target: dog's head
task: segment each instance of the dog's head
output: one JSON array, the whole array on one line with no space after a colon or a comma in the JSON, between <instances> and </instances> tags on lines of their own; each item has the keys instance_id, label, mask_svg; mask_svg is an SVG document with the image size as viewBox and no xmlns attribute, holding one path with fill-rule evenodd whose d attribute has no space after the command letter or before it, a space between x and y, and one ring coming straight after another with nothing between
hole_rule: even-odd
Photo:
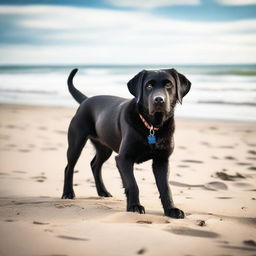
<instances>
[{"instance_id":1,"label":"dog's head","mask_svg":"<svg viewBox=\"0 0 256 256\"><path fill-rule=\"evenodd\" d=\"M185 95L189 92L191 86L191 82L183 75L179 73L174 69L162 69L158 70L143 70L133 77L128 83L128 88L131 94L135 96L139 109L143 112L142 114L146 115L151 123L152 124L157 127L162 125L164 121L173 115L175 106L178 100L182 105L182 100Z\"/></svg>"}]
</instances>

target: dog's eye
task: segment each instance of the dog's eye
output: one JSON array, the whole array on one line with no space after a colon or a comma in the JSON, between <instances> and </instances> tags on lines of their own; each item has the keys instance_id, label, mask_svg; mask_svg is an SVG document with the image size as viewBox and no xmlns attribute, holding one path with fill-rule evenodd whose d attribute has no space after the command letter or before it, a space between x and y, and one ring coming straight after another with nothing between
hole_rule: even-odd
<instances>
[{"instance_id":1,"label":"dog's eye","mask_svg":"<svg viewBox=\"0 0 256 256\"><path fill-rule=\"evenodd\" d=\"M165 85L166 89L167 87L168 89L173 87L173 84L171 82L167 82Z\"/></svg>"},{"instance_id":2,"label":"dog's eye","mask_svg":"<svg viewBox=\"0 0 256 256\"><path fill-rule=\"evenodd\" d=\"M149 84L146 85L147 90L148 89L152 89L153 87L153 85L149 83Z\"/></svg>"}]
</instances>

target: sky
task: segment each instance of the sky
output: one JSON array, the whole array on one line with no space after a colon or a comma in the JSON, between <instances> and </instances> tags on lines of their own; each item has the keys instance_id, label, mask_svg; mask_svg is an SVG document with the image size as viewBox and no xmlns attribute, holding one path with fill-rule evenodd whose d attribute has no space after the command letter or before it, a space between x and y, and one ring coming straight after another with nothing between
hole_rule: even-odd
<instances>
[{"instance_id":1,"label":"sky","mask_svg":"<svg viewBox=\"0 0 256 256\"><path fill-rule=\"evenodd\" d=\"M172 64L239 64L256 63L256 0L105 0L52 0L23 0L0 0L0 65L32 65L37 64L41 65L104 64L138 65L149 64L159 65Z\"/></svg>"}]
</instances>

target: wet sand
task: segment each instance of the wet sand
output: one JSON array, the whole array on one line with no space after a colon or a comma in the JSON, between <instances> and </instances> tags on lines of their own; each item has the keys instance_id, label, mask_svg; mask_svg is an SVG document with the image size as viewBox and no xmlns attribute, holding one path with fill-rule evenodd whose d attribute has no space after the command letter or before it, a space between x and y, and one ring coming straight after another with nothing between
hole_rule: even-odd
<instances>
[{"instance_id":1,"label":"wet sand","mask_svg":"<svg viewBox=\"0 0 256 256\"><path fill-rule=\"evenodd\" d=\"M170 183L176 205L186 213L185 220L176 220L164 216L151 168L151 161L135 166L135 174L140 191L140 199L146 210L146 215L125 212L125 198L119 174L116 168L113 154L103 167L103 176L106 186L113 198L101 198L97 195L91 170L89 165L95 151L89 142L86 146L75 169L74 188L77 198L73 200L61 200L64 168L66 164L67 137L66 132L70 121L76 110L71 108L45 107L10 105L0 105L0 255L119 255L191 255L195 256L204 255L256 255L256 123L188 120L176 120L175 150L170 159Z\"/></svg>"}]
</instances>

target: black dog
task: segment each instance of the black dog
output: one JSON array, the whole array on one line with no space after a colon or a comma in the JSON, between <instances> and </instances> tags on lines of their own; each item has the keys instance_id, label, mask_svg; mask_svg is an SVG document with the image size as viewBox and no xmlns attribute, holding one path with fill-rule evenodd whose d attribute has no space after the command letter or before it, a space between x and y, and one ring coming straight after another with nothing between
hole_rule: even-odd
<instances>
[{"instance_id":1,"label":"black dog","mask_svg":"<svg viewBox=\"0 0 256 256\"><path fill-rule=\"evenodd\" d=\"M134 163L140 163L152 159L153 161L153 171L163 207L165 215L175 218L184 218L184 214L182 210L175 208L168 182L168 159L174 148L173 135L175 126L174 121L174 109L178 100L182 104L182 98L189 92L191 85L190 81L183 75L179 73L174 69L150 70L143 70L128 82L128 88L130 93L136 97L130 100L113 96L97 96L88 98L76 89L73 85L73 78L78 70L74 69L70 74L68 80L69 91L76 101L81 103L79 108L71 121L68 133L68 141L69 145L67 153L67 157L68 163L65 169L65 177L64 188L62 199L73 199L75 196L73 189L73 175L74 167L87 140L90 139L96 150L96 154L91 163L92 170L95 180L98 196L109 197L112 195L106 189L102 179L101 170L102 165L110 156L113 151L117 152L116 164L120 173L127 198L127 211L145 213L144 207L140 204L139 197L139 190L134 176L133 169Z\"/></svg>"}]
</instances>

